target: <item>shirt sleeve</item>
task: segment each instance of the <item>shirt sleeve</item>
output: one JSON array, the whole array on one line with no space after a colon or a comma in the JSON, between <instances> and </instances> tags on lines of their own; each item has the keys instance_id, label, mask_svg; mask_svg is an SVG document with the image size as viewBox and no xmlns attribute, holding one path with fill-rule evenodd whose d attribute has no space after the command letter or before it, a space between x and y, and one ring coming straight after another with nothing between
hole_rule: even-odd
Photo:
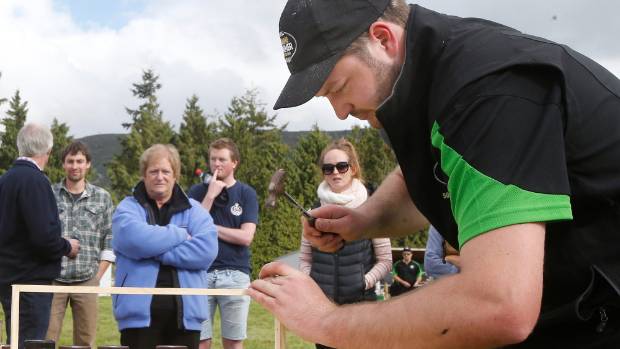
<instances>
[{"instance_id":1,"label":"shirt sleeve","mask_svg":"<svg viewBox=\"0 0 620 349\"><path fill-rule=\"evenodd\" d=\"M308 275L310 274L312 265L312 259L313 261L312 254L311 245L309 241L302 236L300 248L299 261L299 267L301 271Z\"/></svg>"},{"instance_id":2,"label":"shirt sleeve","mask_svg":"<svg viewBox=\"0 0 620 349\"><path fill-rule=\"evenodd\" d=\"M443 238L437 230L432 225L429 227L428 238L424 258L424 267L426 274L434 278L438 278L442 276L458 272L458 269L453 265L444 260Z\"/></svg>"},{"instance_id":3,"label":"shirt sleeve","mask_svg":"<svg viewBox=\"0 0 620 349\"><path fill-rule=\"evenodd\" d=\"M461 246L474 237L491 230L514 224L572 219L570 192L563 134L562 92L552 72L516 69L485 78L470 86L458 96L450 113L434 123L431 133L432 144L439 153L441 168L448 178L448 187L452 211L459 230L459 245Z\"/></svg>"},{"instance_id":4,"label":"shirt sleeve","mask_svg":"<svg viewBox=\"0 0 620 349\"><path fill-rule=\"evenodd\" d=\"M384 277L391 271L392 263L391 243L389 238L378 238L372 240L373 249L375 257L375 264L365 275L366 290L372 288L376 283Z\"/></svg>"},{"instance_id":5,"label":"shirt sleeve","mask_svg":"<svg viewBox=\"0 0 620 349\"><path fill-rule=\"evenodd\" d=\"M104 213L102 227L102 239L103 245L101 249L100 259L113 263L114 263L116 258L112 248L112 217L114 210L114 206L111 199L110 195L106 193L104 197L105 208Z\"/></svg>"},{"instance_id":6,"label":"shirt sleeve","mask_svg":"<svg viewBox=\"0 0 620 349\"><path fill-rule=\"evenodd\" d=\"M189 191L188 192L188 197L189 197L201 203L205 196L207 191L207 187L203 184L202 183L200 184L196 184L190 187Z\"/></svg>"},{"instance_id":7,"label":"shirt sleeve","mask_svg":"<svg viewBox=\"0 0 620 349\"><path fill-rule=\"evenodd\" d=\"M243 212L241 219L241 224L246 223L251 223L258 224L258 211L259 209L257 196L255 190L248 185L244 191L244 195Z\"/></svg>"}]
</instances>

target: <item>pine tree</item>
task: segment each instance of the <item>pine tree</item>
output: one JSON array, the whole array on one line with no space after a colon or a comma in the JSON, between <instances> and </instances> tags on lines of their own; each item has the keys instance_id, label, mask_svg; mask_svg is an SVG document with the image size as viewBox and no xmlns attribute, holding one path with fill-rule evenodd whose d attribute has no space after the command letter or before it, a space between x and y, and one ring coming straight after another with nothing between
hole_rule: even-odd
<instances>
[{"instance_id":1,"label":"pine tree","mask_svg":"<svg viewBox=\"0 0 620 349\"><path fill-rule=\"evenodd\" d=\"M283 166L288 148L282 141L282 130L287 126L279 127L275 125L275 116L269 116L264 109L264 105L259 101L255 90L249 90L241 97L233 97L228 110L218 122L219 137L227 137L233 140L238 146L241 156L241 161L235 173L236 177L252 185L258 193L266 193L270 177L276 169Z\"/></svg>"},{"instance_id":2,"label":"pine tree","mask_svg":"<svg viewBox=\"0 0 620 349\"><path fill-rule=\"evenodd\" d=\"M169 122L163 120L162 113L159 108L156 93L162 86L158 81L159 77L151 69L143 72L141 83L134 83L132 91L133 95L143 102L138 109L125 108L131 118L131 122L122 125L130 130L129 135L121 140L122 151L108 165L107 171L111 184L111 194L113 199L117 200L131 193L131 188L140 180L139 167L139 158L144 151L153 144L160 143L166 144L172 143L174 132Z\"/></svg>"},{"instance_id":3,"label":"pine tree","mask_svg":"<svg viewBox=\"0 0 620 349\"><path fill-rule=\"evenodd\" d=\"M63 165L61 156L64 149L74 140L72 136L69 136L69 126L65 123L61 123L54 117L50 130L53 136L53 143L52 152L48 161L45 171L52 184L60 181L66 176L62 166Z\"/></svg>"},{"instance_id":4,"label":"pine tree","mask_svg":"<svg viewBox=\"0 0 620 349\"><path fill-rule=\"evenodd\" d=\"M315 124L310 132L300 138L295 148L292 152L291 156L293 164L289 181L287 187L303 206L308 208L313 206L317 200L316 190L318 185L322 179L321 174L317 166L321 152L329 143L331 139L328 135L318 129L318 125Z\"/></svg>"},{"instance_id":5,"label":"pine tree","mask_svg":"<svg viewBox=\"0 0 620 349\"><path fill-rule=\"evenodd\" d=\"M253 272L255 276L262 265L287 252L299 249L299 213L283 202L278 209L272 210L263 209L263 203L267 195L267 188L272 175L277 168L290 168L290 161L287 157L288 147L282 142L282 130L287 126L277 127L274 122L276 115L269 116L261 103L255 90L250 90L240 97L234 97L227 111L218 121L218 136L231 138L238 146L241 156L241 161L235 173L236 178L251 185L256 190L261 208L259 212L259 222L254 240L251 246Z\"/></svg>"},{"instance_id":6,"label":"pine tree","mask_svg":"<svg viewBox=\"0 0 620 349\"><path fill-rule=\"evenodd\" d=\"M183 188L187 189L193 184L197 182L195 175L196 169L206 170L208 163L208 149L210 142L215 139L216 125L213 123L208 123L203 111L198 105L198 97L194 95L187 100L186 107L180 127L179 133L175 139L174 144L180 151L182 167L180 183Z\"/></svg>"},{"instance_id":7,"label":"pine tree","mask_svg":"<svg viewBox=\"0 0 620 349\"><path fill-rule=\"evenodd\" d=\"M356 148L360 160L364 178L367 186L374 188L380 184L387 175L395 168L397 164L395 156L392 150L383 140L378 130L370 127L361 128L355 125L352 130L351 134L347 137Z\"/></svg>"},{"instance_id":8,"label":"pine tree","mask_svg":"<svg viewBox=\"0 0 620 349\"><path fill-rule=\"evenodd\" d=\"M0 122L4 127L4 131L0 133L0 141L1 145L0 150L0 174L7 170L18 156L18 152L16 142L18 132L24 125L27 117L28 109L27 107L28 101L22 101L19 90L17 90L11 100L9 106L6 117Z\"/></svg>"}]
</instances>

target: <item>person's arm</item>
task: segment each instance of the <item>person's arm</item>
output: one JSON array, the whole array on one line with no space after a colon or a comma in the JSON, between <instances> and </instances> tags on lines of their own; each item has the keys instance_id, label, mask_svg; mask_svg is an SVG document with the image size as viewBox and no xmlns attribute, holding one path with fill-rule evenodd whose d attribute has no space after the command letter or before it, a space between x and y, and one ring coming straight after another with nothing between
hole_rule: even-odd
<instances>
[{"instance_id":1,"label":"person's arm","mask_svg":"<svg viewBox=\"0 0 620 349\"><path fill-rule=\"evenodd\" d=\"M41 258L49 260L58 260L63 256L75 257L79 248L79 243L74 239L66 239L61 237L61 226L56 201L51 187L47 179L41 176L34 177L26 184L20 184L20 195L17 196L18 200L16 204L20 206L29 240L31 247Z\"/></svg>"},{"instance_id":2,"label":"person's arm","mask_svg":"<svg viewBox=\"0 0 620 349\"><path fill-rule=\"evenodd\" d=\"M218 238L230 243L238 245L248 246L252 243L255 233L258 220L258 201L256 193L253 188L245 185L242 193L241 204L243 211L241 217L241 224L239 228L224 227L220 225L216 225L218 234Z\"/></svg>"},{"instance_id":3,"label":"person's arm","mask_svg":"<svg viewBox=\"0 0 620 349\"><path fill-rule=\"evenodd\" d=\"M207 191L204 197L201 202L202 207L204 207L207 211L211 210L213 204L217 197L226 187L226 183L222 181L217 179L218 173L217 169L213 172L211 181L209 182Z\"/></svg>"},{"instance_id":4,"label":"person's arm","mask_svg":"<svg viewBox=\"0 0 620 349\"><path fill-rule=\"evenodd\" d=\"M445 275L458 272L458 269L454 266L444 262L444 258L443 239L437 230L432 225L429 227L428 238L424 258L424 266L426 274L434 278L438 278Z\"/></svg>"},{"instance_id":5,"label":"person's arm","mask_svg":"<svg viewBox=\"0 0 620 349\"><path fill-rule=\"evenodd\" d=\"M103 276L110 265L114 263L116 258L112 248L112 217L114 210L114 206L110 196L106 191L103 195L105 208L103 214L100 224L101 231L100 232L100 261L95 280L100 281Z\"/></svg>"},{"instance_id":6,"label":"person's arm","mask_svg":"<svg viewBox=\"0 0 620 349\"><path fill-rule=\"evenodd\" d=\"M374 287L374 285L391 271L392 267L392 260L391 243L389 238L380 238L376 239L372 239L373 249L375 257L375 263L371 269L365 274L365 286L367 290Z\"/></svg>"},{"instance_id":7,"label":"person's arm","mask_svg":"<svg viewBox=\"0 0 620 349\"><path fill-rule=\"evenodd\" d=\"M216 225L218 237L222 240L230 243L238 245L249 246L253 240L255 234L256 228L256 223L243 223L239 229L231 228L223 227L225 226Z\"/></svg>"},{"instance_id":8,"label":"person's arm","mask_svg":"<svg viewBox=\"0 0 620 349\"><path fill-rule=\"evenodd\" d=\"M388 348L493 348L523 341L531 332L537 320L541 304L545 229L543 223L528 223L499 228L480 235L467 242L461 250L462 272L448 278L440 279L418 290L385 302L337 306L328 300L313 281L302 273L280 263L270 263L261 270L260 279L253 282L248 294L271 312L289 329L306 340L340 348L375 348L377 342Z\"/></svg>"},{"instance_id":9,"label":"person's arm","mask_svg":"<svg viewBox=\"0 0 620 349\"><path fill-rule=\"evenodd\" d=\"M299 269L307 275L310 275L313 260L312 255L312 248L309 242L302 235L301 241L299 259Z\"/></svg>"},{"instance_id":10,"label":"person's arm","mask_svg":"<svg viewBox=\"0 0 620 349\"><path fill-rule=\"evenodd\" d=\"M208 269L217 255L218 249L217 234L215 226L211 217L206 211L202 209L196 203L191 209L188 230L192 238L186 240L165 252L161 256L157 256L156 259L165 265L169 265L178 268L192 270Z\"/></svg>"},{"instance_id":11,"label":"person's arm","mask_svg":"<svg viewBox=\"0 0 620 349\"><path fill-rule=\"evenodd\" d=\"M401 278L398 274L398 265L399 261L398 261L394 264L393 277L394 283L396 283L400 284L405 287L408 288L412 287L412 285L407 281Z\"/></svg>"},{"instance_id":12,"label":"person's arm","mask_svg":"<svg viewBox=\"0 0 620 349\"><path fill-rule=\"evenodd\" d=\"M144 209L136 202L130 198L126 198L118 206L113 215L112 222L112 230L113 232L112 243L115 253L120 253L127 257L135 259L142 259L151 258L160 255L190 238L187 229L170 224L166 226L151 225L146 222L144 215Z\"/></svg>"},{"instance_id":13,"label":"person's arm","mask_svg":"<svg viewBox=\"0 0 620 349\"><path fill-rule=\"evenodd\" d=\"M325 205L309 212L316 218L315 227L311 227L306 220L303 224L304 235L311 243L322 251L333 252L339 249L342 245L342 240L350 241L367 238L392 237L400 237L422 229L428 225L428 221L412 202L409 196L401 170L398 166L393 172L388 175L379 187L367 201L356 209L352 209L337 205Z\"/></svg>"},{"instance_id":14,"label":"person's arm","mask_svg":"<svg viewBox=\"0 0 620 349\"><path fill-rule=\"evenodd\" d=\"M112 263L106 260L101 260L99 264L97 274L96 272L95 281L96 279L98 283L99 282L105 273L108 268Z\"/></svg>"}]
</instances>

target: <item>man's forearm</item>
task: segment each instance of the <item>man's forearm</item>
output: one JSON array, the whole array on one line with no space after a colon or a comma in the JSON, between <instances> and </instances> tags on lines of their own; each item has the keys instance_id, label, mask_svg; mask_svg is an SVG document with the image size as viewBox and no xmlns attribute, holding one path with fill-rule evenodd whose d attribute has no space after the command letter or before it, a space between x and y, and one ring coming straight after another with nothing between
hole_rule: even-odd
<instances>
[{"instance_id":1,"label":"man's forearm","mask_svg":"<svg viewBox=\"0 0 620 349\"><path fill-rule=\"evenodd\" d=\"M379 187L359 209L366 215L373 218L370 220L374 223L370 228L365 238L388 237L396 237L405 236L423 229L428 225L428 221L411 200L400 168L398 168L388 175Z\"/></svg>"},{"instance_id":2,"label":"man's forearm","mask_svg":"<svg viewBox=\"0 0 620 349\"><path fill-rule=\"evenodd\" d=\"M527 338L536 322L540 309L544 252L544 224L524 224L504 227L488 232L469 241L460 252L463 265L461 273L436 281L415 291L386 302L372 303L339 307L331 312L321 324L325 334L325 344L340 348L372 348L378 343L387 348L495 348L518 342ZM519 261L519 267L515 268L515 261Z\"/></svg>"},{"instance_id":3,"label":"man's forearm","mask_svg":"<svg viewBox=\"0 0 620 349\"><path fill-rule=\"evenodd\" d=\"M100 281L106 271L111 264L110 262L105 260L101 260L99 264L98 270L96 276L96 280Z\"/></svg>"},{"instance_id":4,"label":"man's forearm","mask_svg":"<svg viewBox=\"0 0 620 349\"><path fill-rule=\"evenodd\" d=\"M507 343L488 333L489 328L483 325L490 314L496 310L491 302L487 302L478 295L474 295L455 278L439 280L432 284L386 302L341 306L327 318L325 330L330 342L324 343L339 348L377 348L377 343L381 343L381 347L390 348L490 348Z\"/></svg>"},{"instance_id":5,"label":"man's forearm","mask_svg":"<svg viewBox=\"0 0 620 349\"><path fill-rule=\"evenodd\" d=\"M248 246L250 245L253 239L254 235L254 231L224 227L216 224L218 234L218 238L224 241L234 244Z\"/></svg>"}]
</instances>

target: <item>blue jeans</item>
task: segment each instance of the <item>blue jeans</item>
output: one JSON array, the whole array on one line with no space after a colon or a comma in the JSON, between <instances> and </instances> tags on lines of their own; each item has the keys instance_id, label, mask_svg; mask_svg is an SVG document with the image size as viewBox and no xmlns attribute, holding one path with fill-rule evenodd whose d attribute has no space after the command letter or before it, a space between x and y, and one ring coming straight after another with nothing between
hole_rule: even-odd
<instances>
[{"instance_id":1,"label":"blue jeans","mask_svg":"<svg viewBox=\"0 0 620 349\"><path fill-rule=\"evenodd\" d=\"M200 339L204 340L212 338L212 328L214 316L218 305L220 309L221 325L221 332L222 338L233 340L244 340L247 336L247 319L249 310L250 300L249 296L209 296L208 299L210 311L210 319L203 321ZM250 276L240 271L239 270L216 270L208 273L208 289L244 289L249 287L250 283Z\"/></svg>"},{"instance_id":2,"label":"blue jeans","mask_svg":"<svg viewBox=\"0 0 620 349\"><path fill-rule=\"evenodd\" d=\"M45 339L49 321L51 305L53 295L50 293L20 293L19 312L19 349L24 348L24 341L30 339ZM0 285L0 301L2 305L5 316L7 340L10 344L10 330L11 316L12 290L10 285Z\"/></svg>"}]
</instances>

